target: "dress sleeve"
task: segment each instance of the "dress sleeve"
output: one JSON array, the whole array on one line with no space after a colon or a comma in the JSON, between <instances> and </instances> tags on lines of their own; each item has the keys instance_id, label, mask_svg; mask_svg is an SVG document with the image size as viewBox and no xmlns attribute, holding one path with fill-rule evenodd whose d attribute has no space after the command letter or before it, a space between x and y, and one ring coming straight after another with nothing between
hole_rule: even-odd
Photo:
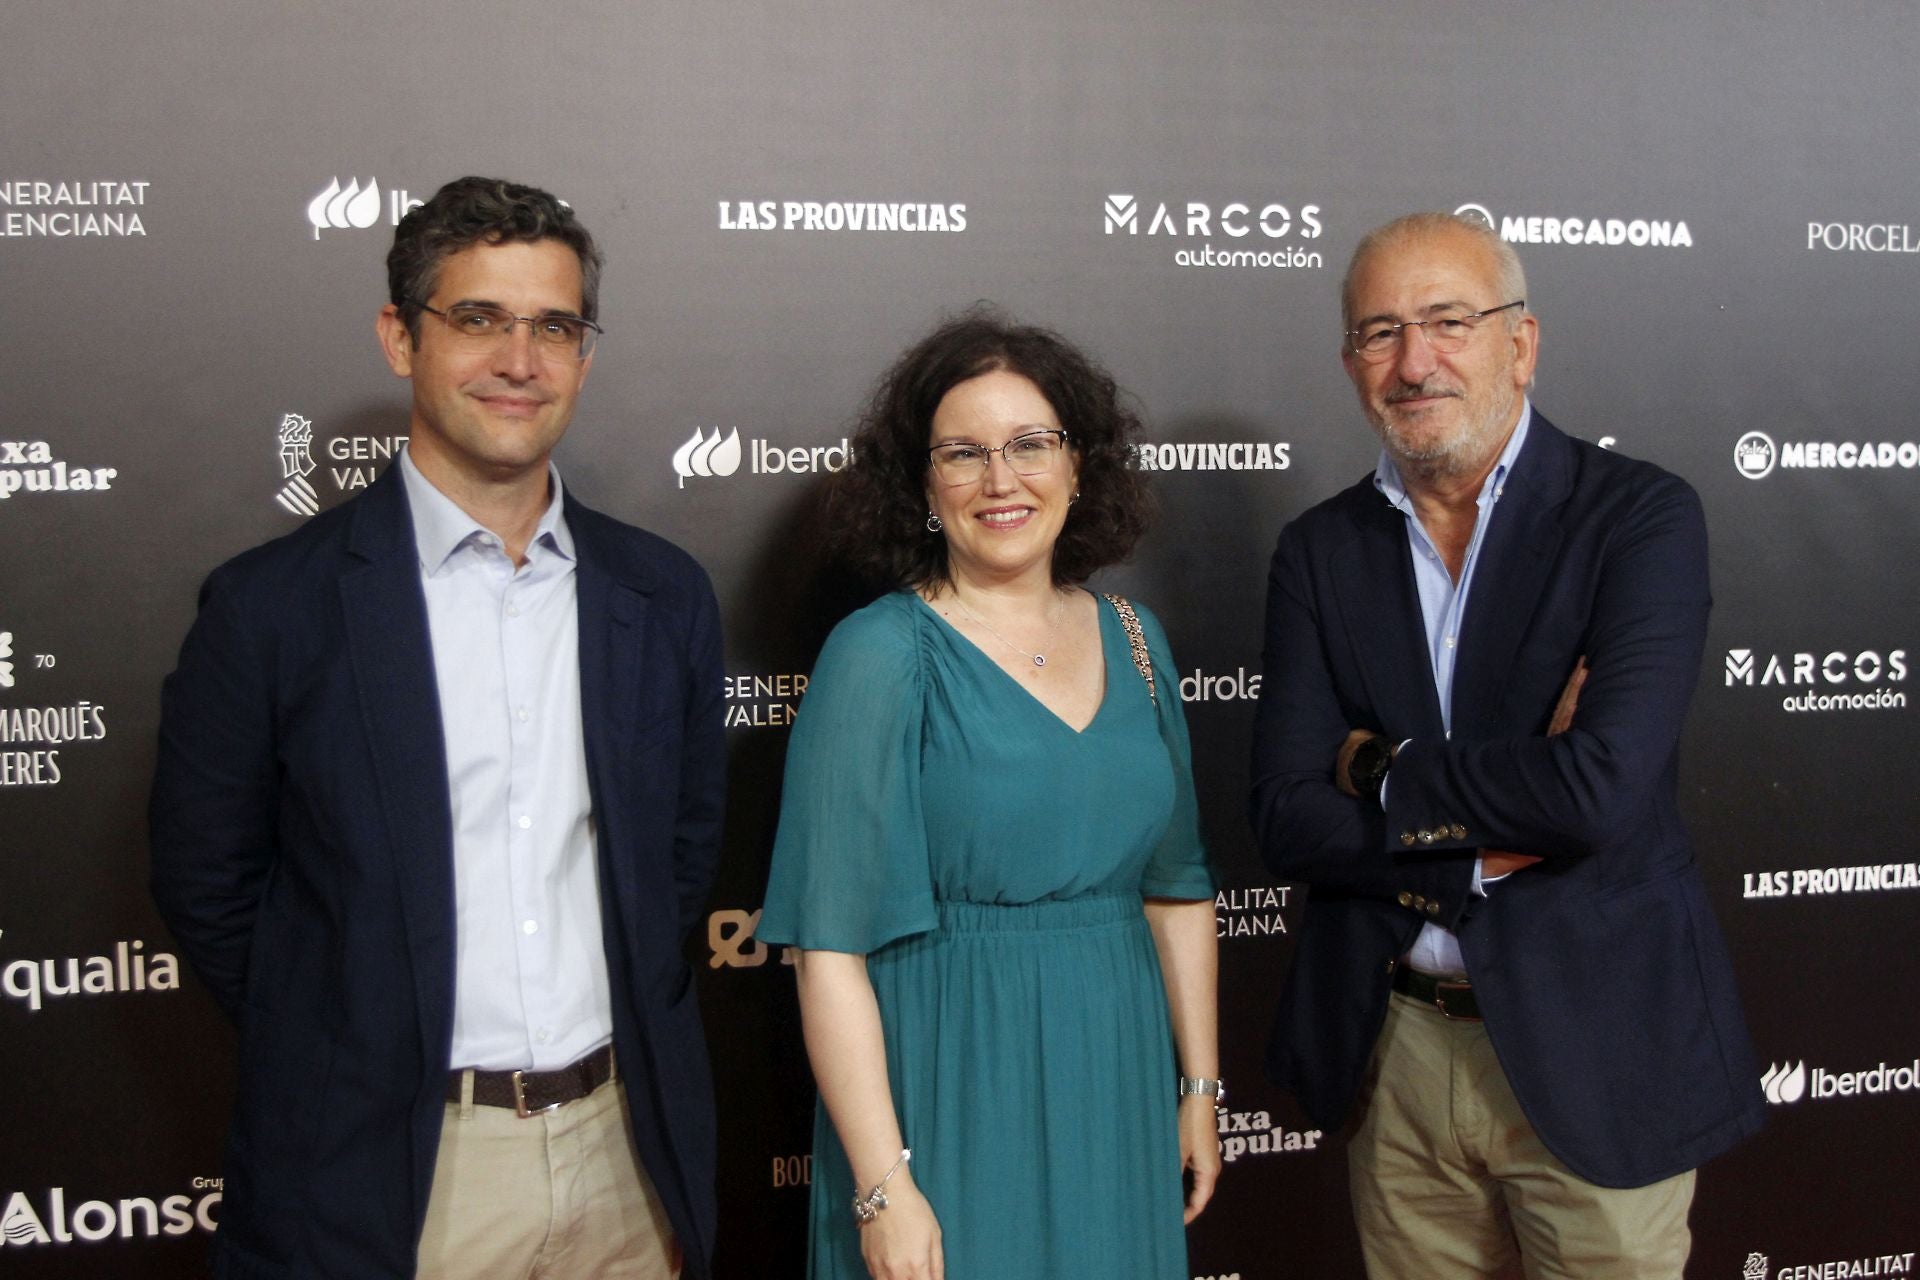
<instances>
[{"instance_id":1,"label":"dress sleeve","mask_svg":"<svg viewBox=\"0 0 1920 1280\"><path fill-rule=\"evenodd\" d=\"M1141 621L1155 675L1157 723L1174 774L1174 803L1170 821L1144 872L1141 890L1144 896L1191 900L1214 897L1218 884L1200 836L1187 726L1179 691L1178 676L1163 629L1150 610L1134 602L1135 611Z\"/></svg>"},{"instance_id":2,"label":"dress sleeve","mask_svg":"<svg viewBox=\"0 0 1920 1280\"><path fill-rule=\"evenodd\" d=\"M938 924L921 799L922 730L924 707L917 634L910 615L884 601L841 622L823 647L795 721L788 752L780 816L763 915L755 935L766 942L858 954L873 952L893 940L934 928Z\"/></svg>"}]
</instances>

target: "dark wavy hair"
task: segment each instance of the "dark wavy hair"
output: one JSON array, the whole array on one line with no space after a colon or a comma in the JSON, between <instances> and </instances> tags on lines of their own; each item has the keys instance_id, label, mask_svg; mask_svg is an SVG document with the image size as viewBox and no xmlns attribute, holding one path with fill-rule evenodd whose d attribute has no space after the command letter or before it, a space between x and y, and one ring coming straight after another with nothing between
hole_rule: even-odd
<instances>
[{"instance_id":1,"label":"dark wavy hair","mask_svg":"<svg viewBox=\"0 0 1920 1280\"><path fill-rule=\"evenodd\" d=\"M837 558L873 582L890 588L936 586L949 582L946 539L925 529L929 438L934 412L948 391L967 380L999 369L1020 375L1033 382L1050 403L1078 458L1080 491L1053 550L1052 575L1055 585L1078 585L1099 569L1126 559L1150 521L1153 499L1142 476L1130 465L1140 422L1108 371L1054 332L1016 323L988 304L980 304L941 325L897 359L872 392L851 442L852 460L834 479L827 501Z\"/></svg>"},{"instance_id":2,"label":"dark wavy hair","mask_svg":"<svg viewBox=\"0 0 1920 1280\"><path fill-rule=\"evenodd\" d=\"M598 291L603 258L590 233L577 221L572 210L544 190L499 179L469 176L447 183L423 204L410 210L399 222L387 260L389 296L418 347L421 304L435 291L440 264L449 256L474 245L557 240L571 248L579 258L582 274L582 315L589 320L598 319Z\"/></svg>"}]
</instances>

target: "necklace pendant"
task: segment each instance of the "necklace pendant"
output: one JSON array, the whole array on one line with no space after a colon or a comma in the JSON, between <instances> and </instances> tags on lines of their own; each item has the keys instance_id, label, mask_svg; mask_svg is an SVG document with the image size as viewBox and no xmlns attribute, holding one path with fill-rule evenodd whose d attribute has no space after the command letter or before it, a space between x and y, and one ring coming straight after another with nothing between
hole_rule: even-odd
<instances>
[{"instance_id":1,"label":"necklace pendant","mask_svg":"<svg viewBox=\"0 0 1920 1280\"><path fill-rule=\"evenodd\" d=\"M1047 660L1043 654L1036 654L1032 656L1033 664L1037 667L1045 667Z\"/></svg>"}]
</instances>

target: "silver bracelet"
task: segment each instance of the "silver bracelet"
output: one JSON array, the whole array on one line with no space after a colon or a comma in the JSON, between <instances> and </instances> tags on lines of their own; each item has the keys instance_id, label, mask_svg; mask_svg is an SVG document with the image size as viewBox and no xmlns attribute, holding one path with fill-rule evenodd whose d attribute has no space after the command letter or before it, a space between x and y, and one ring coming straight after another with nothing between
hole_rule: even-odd
<instances>
[{"instance_id":1,"label":"silver bracelet","mask_svg":"<svg viewBox=\"0 0 1920 1280\"><path fill-rule=\"evenodd\" d=\"M912 1159L912 1150L903 1148L899 1156L883 1178L864 1197L856 1193L852 1201L852 1206L857 1222L862 1225L873 1221L878 1211L888 1207L888 1201L883 1189L894 1174Z\"/></svg>"},{"instance_id":2,"label":"silver bracelet","mask_svg":"<svg viewBox=\"0 0 1920 1280\"><path fill-rule=\"evenodd\" d=\"M1179 1079L1179 1095L1183 1097L1191 1095L1212 1096L1217 1109L1223 1107L1226 1094L1223 1082L1217 1078L1183 1077Z\"/></svg>"}]
</instances>

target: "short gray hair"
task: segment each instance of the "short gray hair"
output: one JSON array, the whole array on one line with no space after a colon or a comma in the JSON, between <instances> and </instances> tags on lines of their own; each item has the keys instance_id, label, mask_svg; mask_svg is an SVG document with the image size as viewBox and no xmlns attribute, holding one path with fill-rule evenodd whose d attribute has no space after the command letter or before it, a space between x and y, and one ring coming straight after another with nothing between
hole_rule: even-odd
<instances>
[{"instance_id":1,"label":"short gray hair","mask_svg":"<svg viewBox=\"0 0 1920 1280\"><path fill-rule=\"evenodd\" d=\"M1525 273L1516 251L1490 226L1482 221L1443 211L1424 211L1405 215L1368 232L1356 245L1341 283L1342 331L1352 329L1353 285L1360 265L1373 252L1405 242L1451 232L1466 235L1480 242L1493 257L1500 296L1486 305L1495 306L1528 297ZM1522 309L1504 315L1510 330L1518 324Z\"/></svg>"}]
</instances>

